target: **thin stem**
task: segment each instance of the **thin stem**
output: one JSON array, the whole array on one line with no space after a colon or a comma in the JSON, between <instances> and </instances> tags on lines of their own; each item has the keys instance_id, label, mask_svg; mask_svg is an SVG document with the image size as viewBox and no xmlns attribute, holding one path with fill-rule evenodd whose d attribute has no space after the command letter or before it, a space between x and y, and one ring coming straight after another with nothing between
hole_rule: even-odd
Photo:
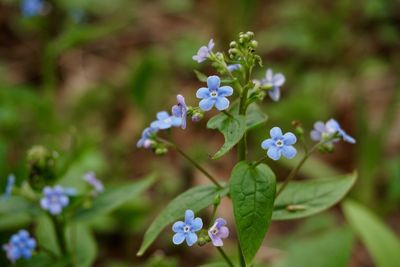
<instances>
[{"instance_id":1,"label":"thin stem","mask_svg":"<svg viewBox=\"0 0 400 267\"><path fill-rule=\"evenodd\" d=\"M231 118L233 118L233 115L227 111L225 110L221 111L227 116Z\"/></svg>"},{"instance_id":2,"label":"thin stem","mask_svg":"<svg viewBox=\"0 0 400 267\"><path fill-rule=\"evenodd\" d=\"M223 187L213 176L202 167L194 160L182 150L175 144L169 141L165 140L161 138L158 138L158 140L169 146L173 148L187 160L200 171L212 182L220 189L224 188Z\"/></svg>"},{"instance_id":3,"label":"thin stem","mask_svg":"<svg viewBox=\"0 0 400 267\"><path fill-rule=\"evenodd\" d=\"M254 168L255 167L264 162L267 158L266 156L265 156L261 158L257 161L253 163Z\"/></svg>"},{"instance_id":4,"label":"thin stem","mask_svg":"<svg viewBox=\"0 0 400 267\"><path fill-rule=\"evenodd\" d=\"M217 249L225 260L227 264L231 267L235 267L235 265L233 263L226 254L222 248L223 247L216 247Z\"/></svg>"},{"instance_id":5,"label":"thin stem","mask_svg":"<svg viewBox=\"0 0 400 267\"><path fill-rule=\"evenodd\" d=\"M67 250L64 232L64 226L63 222L61 222L54 216L50 216L51 218L55 229L57 241L62 255L66 255L67 254Z\"/></svg>"},{"instance_id":6,"label":"thin stem","mask_svg":"<svg viewBox=\"0 0 400 267\"><path fill-rule=\"evenodd\" d=\"M243 254L241 248L240 243L238 243L238 247L239 259L240 265L241 267L245 267L246 265Z\"/></svg>"}]
</instances>

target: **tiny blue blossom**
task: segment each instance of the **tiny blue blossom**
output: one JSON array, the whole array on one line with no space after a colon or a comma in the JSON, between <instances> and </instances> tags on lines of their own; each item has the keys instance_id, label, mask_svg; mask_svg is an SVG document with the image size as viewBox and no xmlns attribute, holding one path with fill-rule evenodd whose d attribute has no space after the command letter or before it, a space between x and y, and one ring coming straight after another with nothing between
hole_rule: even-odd
<instances>
[{"instance_id":1,"label":"tiny blue blossom","mask_svg":"<svg viewBox=\"0 0 400 267\"><path fill-rule=\"evenodd\" d=\"M88 172L84 174L84 179L88 184L92 186L96 194L104 191L104 186L102 182L98 179L97 178L94 172Z\"/></svg>"},{"instance_id":2,"label":"tiny blue blossom","mask_svg":"<svg viewBox=\"0 0 400 267\"><path fill-rule=\"evenodd\" d=\"M207 46L201 46L198 51L196 55L195 55L191 58L199 63L200 63L204 61L209 57L212 52L212 50L215 44L214 43L213 39L210 39L210 40Z\"/></svg>"},{"instance_id":3,"label":"tiny blue blossom","mask_svg":"<svg viewBox=\"0 0 400 267\"><path fill-rule=\"evenodd\" d=\"M21 258L30 259L34 250L36 247L36 242L34 238L30 237L29 233L25 230L20 230L19 232L11 236L10 240L7 244L3 245L3 248L6 253L8 259L13 263L14 263L19 259Z\"/></svg>"},{"instance_id":4,"label":"tiny blue blossom","mask_svg":"<svg viewBox=\"0 0 400 267\"><path fill-rule=\"evenodd\" d=\"M182 118L171 116L166 111L162 111L157 113L157 120L152 122L151 124L151 128L160 129L167 129L173 127L178 127L182 125Z\"/></svg>"},{"instance_id":5,"label":"tiny blue blossom","mask_svg":"<svg viewBox=\"0 0 400 267\"><path fill-rule=\"evenodd\" d=\"M262 142L261 147L265 150L267 150L267 156L274 160L279 160L282 155L287 158L292 158L296 155L297 151L292 145L296 143L297 139L295 135L290 132L282 134L282 130L278 127L273 127L270 131L271 138L267 139Z\"/></svg>"},{"instance_id":6,"label":"tiny blue blossom","mask_svg":"<svg viewBox=\"0 0 400 267\"><path fill-rule=\"evenodd\" d=\"M311 131L310 136L312 140L317 141L323 141L331 139L336 133L340 136L343 140L352 144L356 143L355 139L349 135L342 129L337 121L333 119L329 119L326 123L319 121L314 124L314 129ZM330 141L327 141L326 144L331 144L332 142L336 142L340 140L337 138L335 138Z\"/></svg>"},{"instance_id":7,"label":"tiny blue blossom","mask_svg":"<svg viewBox=\"0 0 400 267\"><path fill-rule=\"evenodd\" d=\"M181 124L182 129L185 129L186 127L187 113L187 106L185 102L185 98L182 95L178 94L177 96L177 100L178 104L173 106L172 109L172 115L179 118L182 118L182 126Z\"/></svg>"},{"instance_id":8,"label":"tiny blue blossom","mask_svg":"<svg viewBox=\"0 0 400 267\"><path fill-rule=\"evenodd\" d=\"M138 148L149 148L151 145L152 141L151 139L154 133L155 133L159 130L158 129L150 127L147 128L143 130L141 138L138 140L137 145Z\"/></svg>"},{"instance_id":9,"label":"tiny blue blossom","mask_svg":"<svg viewBox=\"0 0 400 267\"><path fill-rule=\"evenodd\" d=\"M285 80L285 79L284 75L280 73L274 74L273 73L272 69L267 69L266 73L265 78L260 81L254 81L257 83L262 87L269 89L268 93L270 97L273 101L279 101L280 97L280 87L284 84Z\"/></svg>"},{"instance_id":10,"label":"tiny blue blossom","mask_svg":"<svg viewBox=\"0 0 400 267\"><path fill-rule=\"evenodd\" d=\"M21 11L24 17L31 17L36 16L41 14L44 10L45 5L43 0L23 0L21 4Z\"/></svg>"},{"instance_id":11,"label":"tiny blue blossom","mask_svg":"<svg viewBox=\"0 0 400 267\"><path fill-rule=\"evenodd\" d=\"M7 199L10 198L10 197L12 193L13 188L15 184L15 176L12 174L10 174L7 179L7 182L5 190L3 197L3 199Z\"/></svg>"},{"instance_id":12,"label":"tiny blue blossom","mask_svg":"<svg viewBox=\"0 0 400 267\"><path fill-rule=\"evenodd\" d=\"M241 65L239 64L231 64L227 66L227 68L229 72L233 72L240 69L241 67Z\"/></svg>"},{"instance_id":13,"label":"tiny blue blossom","mask_svg":"<svg viewBox=\"0 0 400 267\"><path fill-rule=\"evenodd\" d=\"M229 86L224 86L220 87L220 78L217 76L209 76L207 79L207 84L208 88L205 87L199 88L196 94L196 98L202 99L199 104L199 106L203 111L207 111L211 110L214 105L217 109L221 111L227 109L230 103L226 97L233 95L233 88Z\"/></svg>"},{"instance_id":14,"label":"tiny blue blossom","mask_svg":"<svg viewBox=\"0 0 400 267\"><path fill-rule=\"evenodd\" d=\"M46 186L43 190L43 196L40 202L41 206L43 209L48 211L53 215L57 215L61 213L63 208L65 208L69 203L69 199L68 195L63 187L59 185L53 187Z\"/></svg>"},{"instance_id":15,"label":"tiny blue blossom","mask_svg":"<svg viewBox=\"0 0 400 267\"><path fill-rule=\"evenodd\" d=\"M199 231L202 229L203 225L202 219L198 217L194 219L194 214L192 210L186 210L185 215L184 221L178 221L173 224L172 229L175 233L173 237L173 243L176 245L182 244L186 239L187 246L191 246L197 242L198 238L196 233L195 232Z\"/></svg>"},{"instance_id":16,"label":"tiny blue blossom","mask_svg":"<svg viewBox=\"0 0 400 267\"><path fill-rule=\"evenodd\" d=\"M223 246L223 239L227 238L229 235L229 230L227 226L226 228L226 220L222 218L217 218L213 226L208 230L208 234L214 246L219 247Z\"/></svg>"}]
</instances>

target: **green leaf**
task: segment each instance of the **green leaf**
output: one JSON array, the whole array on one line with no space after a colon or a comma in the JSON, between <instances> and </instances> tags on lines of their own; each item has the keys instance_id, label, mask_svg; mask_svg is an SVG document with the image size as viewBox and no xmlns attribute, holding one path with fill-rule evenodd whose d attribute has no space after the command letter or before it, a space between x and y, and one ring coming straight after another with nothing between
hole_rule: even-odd
<instances>
[{"instance_id":1,"label":"green leaf","mask_svg":"<svg viewBox=\"0 0 400 267\"><path fill-rule=\"evenodd\" d=\"M217 159L221 157L225 154L231 149L240 141L244 134L246 130L246 126L245 117L241 115L232 115L232 117L228 116L224 115L223 117L218 115L210 119L207 124L207 128L212 129L218 129L224 136L225 140L224 144L215 154L212 158Z\"/></svg>"},{"instance_id":2,"label":"green leaf","mask_svg":"<svg viewBox=\"0 0 400 267\"><path fill-rule=\"evenodd\" d=\"M58 245L57 240L55 229L53 224L50 218L49 219L50 214L49 216L43 216L38 219L35 231L35 235L39 244L41 244L41 246L47 250L52 252L56 255L60 255L60 250Z\"/></svg>"},{"instance_id":3,"label":"green leaf","mask_svg":"<svg viewBox=\"0 0 400 267\"><path fill-rule=\"evenodd\" d=\"M137 254L139 256L143 255L146 250L153 242L164 228L169 224L183 217L186 210L189 209L193 210L195 213L213 204L216 195L225 196L228 192L228 188L220 189L212 185L207 185L203 186L198 186L190 189L181 194L172 200L153 222L147 230L144 236L140 249Z\"/></svg>"},{"instance_id":4,"label":"green leaf","mask_svg":"<svg viewBox=\"0 0 400 267\"><path fill-rule=\"evenodd\" d=\"M74 224L68 227L66 232L68 233L67 237L69 237L68 242L68 247L71 252L77 257L71 260L76 262L76 266L83 267L92 267L97 255L97 245L95 239L89 229L85 225L81 224Z\"/></svg>"},{"instance_id":5,"label":"green leaf","mask_svg":"<svg viewBox=\"0 0 400 267\"><path fill-rule=\"evenodd\" d=\"M4 215L0 215L0 231L2 231L6 229L11 229L27 227L32 220L31 216L25 213L18 213L14 214L10 213L11 214Z\"/></svg>"},{"instance_id":6,"label":"green leaf","mask_svg":"<svg viewBox=\"0 0 400 267\"><path fill-rule=\"evenodd\" d=\"M299 182L290 182L283 192L275 199L274 210L272 218L274 220L287 220L303 218L323 211L331 207L337 203L347 194L354 184L357 177L357 173L351 173L353 174L344 175L334 178L310 180Z\"/></svg>"},{"instance_id":7,"label":"green leaf","mask_svg":"<svg viewBox=\"0 0 400 267\"><path fill-rule=\"evenodd\" d=\"M70 266L70 265L67 260L68 259L52 257L48 254L43 252L39 252L39 253L34 255L31 259L27 260L23 259L18 260L14 266L17 267L66 267Z\"/></svg>"},{"instance_id":8,"label":"green leaf","mask_svg":"<svg viewBox=\"0 0 400 267\"><path fill-rule=\"evenodd\" d=\"M12 214L19 213L23 213L36 214L41 213L41 212L38 207L26 199L22 197L18 196L12 196L8 199L0 199L0 215L12 213Z\"/></svg>"},{"instance_id":9,"label":"green leaf","mask_svg":"<svg viewBox=\"0 0 400 267\"><path fill-rule=\"evenodd\" d=\"M363 242L371 255L377 267L395 267L399 266L400 260L400 240L396 237L395 233L384 224L381 220L365 207L355 201L347 200L343 204L344 215L357 234Z\"/></svg>"},{"instance_id":10,"label":"green leaf","mask_svg":"<svg viewBox=\"0 0 400 267\"><path fill-rule=\"evenodd\" d=\"M247 267L251 265L253 259L262 243L270 225L276 188L276 184L275 175L267 165L261 164L255 167L247 162L239 162L234 168L231 175L230 192L233 204L234 214L239 241Z\"/></svg>"},{"instance_id":11,"label":"green leaf","mask_svg":"<svg viewBox=\"0 0 400 267\"><path fill-rule=\"evenodd\" d=\"M206 82L207 80L207 76L203 73L199 71L195 70L194 71L194 72L198 80L202 82Z\"/></svg>"},{"instance_id":12,"label":"green leaf","mask_svg":"<svg viewBox=\"0 0 400 267\"><path fill-rule=\"evenodd\" d=\"M94 217L108 213L119 207L121 205L136 197L141 193L150 187L153 183L155 179L154 174L142 180L126 185L121 186L113 188L106 189L103 193L101 193L94 199L91 207L87 208L83 208L78 209L73 218L76 221L88 219L93 219Z\"/></svg>"}]
</instances>

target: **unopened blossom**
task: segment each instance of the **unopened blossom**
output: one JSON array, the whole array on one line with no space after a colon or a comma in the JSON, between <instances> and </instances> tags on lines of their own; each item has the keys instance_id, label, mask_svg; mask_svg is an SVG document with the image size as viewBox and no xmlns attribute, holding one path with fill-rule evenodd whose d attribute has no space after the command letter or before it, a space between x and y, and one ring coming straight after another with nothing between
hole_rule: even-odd
<instances>
[{"instance_id":1,"label":"unopened blossom","mask_svg":"<svg viewBox=\"0 0 400 267\"><path fill-rule=\"evenodd\" d=\"M43 196L40 201L41 207L45 210L49 211L49 213L53 215L57 215L61 213L64 207L65 208L69 203L69 199L68 195L66 191L62 186L58 185L53 187L46 186L43 190Z\"/></svg>"},{"instance_id":2,"label":"unopened blossom","mask_svg":"<svg viewBox=\"0 0 400 267\"><path fill-rule=\"evenodd\" d=\"M22 258L26 259L30 259L34 250L36 247L36 242L34 238L30 237L29 233L25 230L20 230L19 232L11 236L10 240L7 244L3 245L3 249L6 253L7 258L13 263L15 263L18 259Z\"/></svg>"},{"instance_id":3,"label":"unopened blossom","mask_svg":"<svg viewBox=\"0 0 400 267\"><path fill-rule=\"evenodd\" d=\"M22 0L21 5L21 11L24 17L31 17L39 15L44 11L45 5L44 1L42 0Z\"/></svg>"},{"instance_id":4,"label":"unopened blossom","mask_svg":"<svg viewBox=\"0 0 400 267\"><path fill-rule=\"evenodd\" d=\"M196 55L195 55L191 58L199 63L200 63L204 61L209 57L212 52L212 50L215 44L214 43L213 39L210 39L210 40L207 46L201 46L198 51Z\"/></svg>"},{"instance_id":5,"label":"unopened blossom","mask_svg":"<svg viewBox=\"0 0 400 267\"><path fill-rule=\"evenodd\" d=\"M98 179L97 178L94 172L88 172L84 174L84 180L90 185L91 185L96 193L100 193L104 191L104 186L102 182Z\"/></svg>"},{"instance_id":6,"label":"unopened blossom","mask_svg":"<svg viewBox=\"0 0 400 267\"><path fill-rule=\"evenodd\" d=\"M281 129L278 127L273 127L270 131L271 138L267 139L262 142L261 147L265 150L267 150L267 154L271 159L276 160L280 159L281 155L287 158L292 158L296 155L297 151L292 145L296 143L297 139L295 135L290 132L283 134Z\"/></svg>"},{"instance_id":7,"label":"unopened blossom","mask_svg":"<svg viewBox=\"0 0 400 267\"><path fill-rule=\"evenodd\" d=\"M229 230L227 226L226 228L226 221L222 218L217 218L215 222L212 227L208 230L208 234L214 246L218 247L223 246L223 239L227 238L229 235Z\"/></svg>"},{"instance_id":8,"label":"unopened blossom","mask_svg":"<svg viewBox=\"0 0 400 267\"><path fill-rule=\"evenodd\" d=\"M187 246L191 246L197 242L198 238L196 232L201 230L203 225L202 219L198 217L196 219L192 210L186 210L185 215L184 221L178 221L173 224L172 229L175 233L173 237L173 243L176 245L182 244L186 239Z\"/></svg>"},{"instance_id":9,"label":"unopened blossom","mask_svg":"<svg viewBox=\"0 0 400 267\"><path fill-rule=\"evenodd\" d=\"M196 94L196 98L202 99L199 104L199 106L203 111L207 111L211 110L214 106L220 111L224 110L228 108L230 103L227 97L233 95L233 88L229 86L224 86L220 87L220 78L217 76L209 76L207 79L207 87L199 88Z\"/></svg>"},{"instance_id":10,"label":"unopened blossom","mask_svg":"<svg viewBox=\"0 0 400 267\"><path fill-rule=\"evenodd\" d=\"M185 98L182 95L178 94L177 97L177 101L178 103L172 107L172 115L174 116L182 119L182 123L181 125L182 129L184 129L186 128L187 110L187 106L185 102Z\"/></svg>"},{"instance_id":11,"label":"unopened blossom","mask_svg":"<svg viewBox=\"0 0 400 267\"><path fill-rule=\"evenodd\" d=\"M157 120L152 122L151 124L151 128L158 129L167 129L173 127L178 127L182 125L182 118L177 117L169 115L168 112L164 111L162 111L157 113Z\"/></svg>"},{"instance_id":12,"label":"unopened blossom","mask_svg":"<svg viewBox=\"0 0 400 267\"><path fill-rule=\"evenodd\" d=\"M321 121L316 122L314 125L314 129L310 132L310 136L312 140L317 141L327 141L324 143L328 144L339 141L339 138L336 138L335 135L336 134L345 141L350 143L352 144L356 143L356 140L345 132L341 127L339 123L334 119L331 119L324 123Z\"/></svg>"},{"instance_id":13,"label":"unopened blossom","mask_svg":"<svg viewBox=\"0 0 400 267\"><path fill-rule=\"evenodd\" d=\"M154 133L155 133L159 130L158 129L150 127L146 128L145 128L142 133L141 138L138 140L137 145L138 148L149 148L151 145L152 141L151 139Z\"/></svg>"},{"instance_id":14,"label":"unopened blossom","mask_svg":"<svg viewBox=\"0 0 400 267\"><path fill-rule=\"evenodd\" d=\"M270 97L273 101L278 101L280 98L280 89L283 84L284 84L285 80L284 74L280 73L274 74L272 70L273 69L267 69L266 73L265 78L259 81L258 80L254 81L259 84L262 88L264 88L268 89L268 93Z\"/></svg>"},{"instance_id":15,"label":"unopened blossom","mask_svg":"<svg viewBox=\"0 0 400 267\"><path fill-rule=\"evenodd\" d=\"M11 198L10 197L12 193L13 188L15 184L15 176L12 174L10 174L7 179L7 183L5 189L5 191L3 197L5 199Z\"/></svg>"}]
</instances>

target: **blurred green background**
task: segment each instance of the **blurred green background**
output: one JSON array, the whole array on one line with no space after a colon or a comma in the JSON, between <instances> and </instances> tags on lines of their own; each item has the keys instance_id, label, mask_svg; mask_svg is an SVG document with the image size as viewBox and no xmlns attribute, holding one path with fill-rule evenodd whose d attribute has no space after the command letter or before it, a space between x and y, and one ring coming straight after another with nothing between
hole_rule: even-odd
<instances>
[{"instance_id":1,"label":"blurred green background","mask_svg":"<svg viewBox=\"0 0 400 267\"><path fill-rule=\"evenodd\" d=\"M158 182L147 195L94 223L99 256L94 266L197 266L219 256L210 248L192 249L172 246L170 232L166 231L142 258L135 257L146 227L172 197L193 185L204 182L201 175L173 152L164 157L156 157L148 151L136 149L136 142L142 130L154 118L156 111L169 109L178 93L185 95L189 104L196 105L195 90L201 86L192 70L197 69L209 75L215 72L205 64L198 65L191 57L211 38L215 39L217 51L227 50L230 41L241 31L253 31L259 43L258 53L262 56L265 68L256 70L260 79L268 66L286 75L286 83L282 90L282 99L277 103L266 101L261 105L270 118L266 126L256 129L250 140L252 157L256 160L262 153L259 144L271 126L278 125L289 131L293 120L300 120L306 129L311 129L314 122L334 117L358 140L356 145L341 143L334 154L315 157L304 167L301 179L358 170L359 180L350 195L374 212L398 237L400 229L400 2L393 0L336 1L296 0L271 1L249 0L218 1L170 0L48 0L42 14L28 17L21 13L21 3L14 0L0 0L0 188L4 188L8 173L14 173L19 183L26 175L26 151L35 144L43 145L73 159L73 175L80 176L88 170L95 171L106 184L134 180L152 172L158 173ZM323 214L299 221L274 223L258 256L261 266L336 266L376 266L366 246L358 242L338 206ZM208 157L222 143L222 136L206 129L204 120L197 124L190 123L187 130L174 130L173 137L186 150L212 172L226 180L235 161L233 152L215 164ZM22 218L19 225L0 223L0 240L3 244L15 230L27 226ZM281 180L293 162L272 164ZM231 207L227 204L221 213L233 224ZM228 253L236 254L234 246L227 242ZM0 253L0 266L6 265L4 253Z\"/></svg>"}]
</instances>

